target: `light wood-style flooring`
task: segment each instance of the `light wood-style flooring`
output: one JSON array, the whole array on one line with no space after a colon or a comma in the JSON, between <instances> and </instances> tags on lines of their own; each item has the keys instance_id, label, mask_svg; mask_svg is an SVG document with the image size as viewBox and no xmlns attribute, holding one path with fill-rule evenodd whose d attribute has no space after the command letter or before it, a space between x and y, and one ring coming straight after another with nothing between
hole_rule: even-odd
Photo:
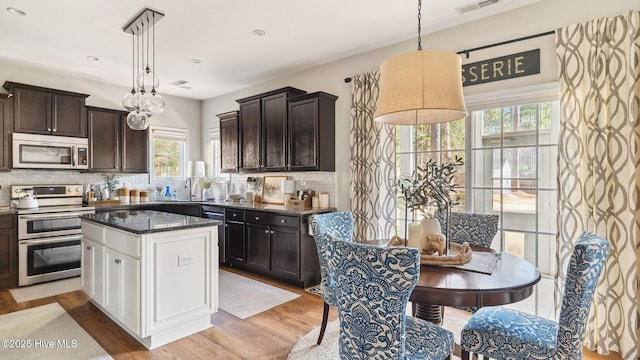
<instances>
[{"instance_id":1,"label":"light wood-style flooring","mask_svg":"<svg viewBox=\"0 0 640 360\"><path fill-rule=\"evenodd\" d=\"M123 359L131 360L138 359L249 359L253 360L272 359L285 359L299 338L320 324L323 304L321 297L307 292L299 288L236 270L227 269L282 288L300 294L299 298L244 320L239 319L222 311L218 312L212 316L213 327L206 330L150 351L145 348L112 321L92 304L84 293L79 291L18 304L7 290L0 291L0 315L50 303L57 302L116 360ZM619 355L601 356L585 350L584 360L602 359L621 359ZM446 312L447 316L464 316L462 312L451 309ZM332 307L330 321L337 319L337 310Z\"/></svg>"}]
</instances>

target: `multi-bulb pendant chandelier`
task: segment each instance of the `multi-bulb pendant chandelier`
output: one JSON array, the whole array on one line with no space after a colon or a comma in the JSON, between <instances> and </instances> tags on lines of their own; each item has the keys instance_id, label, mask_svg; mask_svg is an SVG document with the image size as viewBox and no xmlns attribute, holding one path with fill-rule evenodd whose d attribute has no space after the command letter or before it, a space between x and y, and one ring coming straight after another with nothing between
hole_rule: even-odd
<instances>
[{"instance_id":1,"label":"multi-bulb pendant chandelier","mask_svg":"<svg viewBox=\"0 0 640 360\"><path fill-rule=\"evenodd\" d=\"M463 118L467 115L462 88L461 57L453 52L434 50L422 50L421 41L421 0L418 0L418 51L402 54L386 60L380 66L379 94L374 119L378 122L400 125L412 125L447 122Z\"/></svg>"},{"instance_id":2,"label":"multi-bulb pendant chandelier","mask_svg":"<svg viewBox=\"0 0 640 360\"><path fill-rule=\"evenodd\" d=\"M156 93L159 83L155 65L155 23L164 17L162 13L149 9L145 9L139 15L123 28L123 31L132 35L132 87L131 92L125 95L122 100L123 107L131 112L127 115L127 125L134 130L145 130L149 125L151 116L162 113L165 108L165 100Z\"/></svg>"}]
</instances>

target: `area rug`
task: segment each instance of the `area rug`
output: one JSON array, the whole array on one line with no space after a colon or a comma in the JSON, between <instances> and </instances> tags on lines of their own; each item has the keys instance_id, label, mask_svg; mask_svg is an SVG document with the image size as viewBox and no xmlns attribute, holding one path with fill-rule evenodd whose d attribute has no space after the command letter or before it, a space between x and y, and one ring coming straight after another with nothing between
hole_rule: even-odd
<instances>
[{"instance_id":1,"label":"area rug","mask_svg":"<svg viewBox=\"0 0 640 360\"><path fill-rule=\"evenodd\" d=\"M219 309L241 319L245 319L292 300L300 296L300 295L239 275L223 270L219 270Z\"/></svg>"},{"instance_id":2,"label":"area rug","mask_svg":"<svg viewBox=\"0 0 640 360\"><path fill-rule=\"evenodd\" d=\"M0 359L7 360L51 359L60 360L113 359L89 334L88 335L57 302L0 316Z\"/></svg>"},{"instance_id":3,"label":"area rug","mask_svg":"<svg viewBox=\"0 0 640 360\"><path fill-rule=\"evenodd\" d=\"M322 289L320 284L305 288L305 291L309 292L315 295L322 297Z\"/></svg>"},{"instance_id":4,"label":"area rug","mask_svg":"<svg viewBox=\"0 0 640 360\"><path fill-rule=\"evenodd\" d=\"M27 286L9 290L16 302L19 303L38 299L70 292L76 291L81 288L81 277L75 277L73 278L65 279L46 283Z\"/></svg>"},{"instance_id":5,"label":"area rug","mask_svg":"<svg viewBox=\"0 0 640 360\"><path fill-rule=\"evenodd\" d=\"M339 328L339 321L337 320L327 324L327 327L321 345L316 345L317 339L319 335L320 327L315 327L308 333L301 338L294 346L288 357L288 360L339 360L338 350ZM460 342L460 332L463 326L458 319L453 319L445 317L443 327L453 332L458 345ZM458 359L460 358L452 354L451 359Z\"/></svg>"}]
</instances>

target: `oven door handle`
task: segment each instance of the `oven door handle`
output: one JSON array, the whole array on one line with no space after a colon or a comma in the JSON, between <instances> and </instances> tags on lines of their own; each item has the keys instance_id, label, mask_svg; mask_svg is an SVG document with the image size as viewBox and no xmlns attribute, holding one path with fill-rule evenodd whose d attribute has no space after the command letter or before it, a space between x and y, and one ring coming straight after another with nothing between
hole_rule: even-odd
<instances>
[{"instance_id":1,"label":"oven door handle","mask_svg":"<svg viewBox=\"0 0 640 360\"><path fill-rule=\"evenodd\" d=\"M80 211L76 212L50 213L35 214L23 215L19 215L19 219L31 220L44 219L48 218L52 219L71 218L94 213L91 211Z\"/></svg>"},{"instance_id":2,"label":"oven door handle","mask_svg":"<svg viewBox=\"0 0 640 360\"><path fill-rule=\"evenodd\" d=\"M72 236L61 236L50 238L43 239L25 240L21 240L18 242L22 245L35 245L55 243L57 242L66 241L80 240L82 239L82 235L74 235Z\"/></svg>"}]
</instances>

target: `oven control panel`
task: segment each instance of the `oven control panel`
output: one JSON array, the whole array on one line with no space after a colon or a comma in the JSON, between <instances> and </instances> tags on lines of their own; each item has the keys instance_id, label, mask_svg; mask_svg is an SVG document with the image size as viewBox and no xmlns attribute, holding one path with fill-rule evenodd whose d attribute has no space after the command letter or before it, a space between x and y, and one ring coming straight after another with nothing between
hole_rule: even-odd
<instances>
[{"instance_id":1,"label":"oven control panel","mask_svg":"<svg viewBox=\"0 0 640 360\"><path fill-rule=\"evenodd\" d=\"M74 185L44 185L15 185L11 186L11 199L19 199L28 194L33 194L37 198L55 198L78 197L83 197L83 186L78 184Z\"/></svg>"}]
</instances>

